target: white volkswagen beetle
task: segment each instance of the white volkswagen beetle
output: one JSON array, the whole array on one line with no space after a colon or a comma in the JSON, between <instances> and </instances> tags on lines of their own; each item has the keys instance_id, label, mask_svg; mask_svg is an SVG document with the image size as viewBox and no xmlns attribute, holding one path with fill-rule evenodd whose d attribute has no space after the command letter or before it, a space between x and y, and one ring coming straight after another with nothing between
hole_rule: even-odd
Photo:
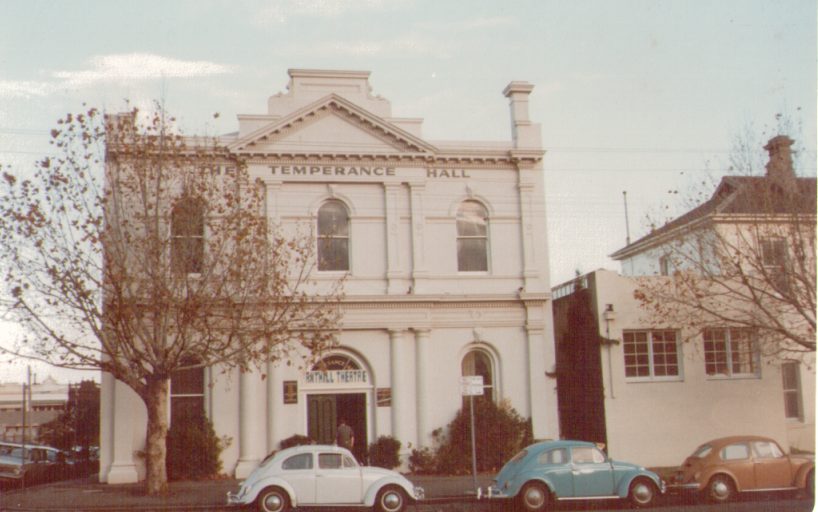
<instances>
[{"instance_id":1,"label":"white volkswagen beetle","mask_svg":"<svg viewBox=\"0 0 818 512\"><path fill-rule=\"evenodd\" d=\"M411 482L397 472L377 467L360 466L348 449L330 445L306 445L285 449L264 460L241 484L238 493L228 493L227 502L231 505L249 505L255 503L260 512L280 512L299 506L369 506L380 512L401 512L409 502L422 499L425 495L422 488L413 486Z\"/></svg>"}]
</instances>

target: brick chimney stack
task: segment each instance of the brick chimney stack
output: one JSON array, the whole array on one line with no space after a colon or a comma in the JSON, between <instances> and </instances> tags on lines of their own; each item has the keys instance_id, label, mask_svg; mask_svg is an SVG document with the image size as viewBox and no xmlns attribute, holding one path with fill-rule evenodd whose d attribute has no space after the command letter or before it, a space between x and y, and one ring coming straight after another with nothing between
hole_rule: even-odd
<instances>
[{"instance_id":1,"label":"brick chimney stack","mask_svg":"<svg viewBox=\"0 0 818 512\"><path fill-rule=\"evenodd\" d=\"M768 178L777 182L783 186L789 184L794 183L796 176L793 168L792 153L791 147L795 141L785 135L778 135L770 140L763 148L768 151L769 157L769 161L766 166L767 174Z\"/></svg>"}]
</instances>

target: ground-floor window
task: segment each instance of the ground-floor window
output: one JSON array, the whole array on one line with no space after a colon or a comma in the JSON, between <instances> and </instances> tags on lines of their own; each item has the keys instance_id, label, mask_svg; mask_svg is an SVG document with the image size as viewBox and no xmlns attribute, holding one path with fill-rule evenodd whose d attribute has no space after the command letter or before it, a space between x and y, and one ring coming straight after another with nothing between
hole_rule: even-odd
<instances>
[{"instance_id":1,"label":"ground-floor window","mask_svg":"<svg viewBox=\"0 0 818 512\"><path fill-rule=\"evenodd\" d=\"M462 362L462 376L483 376L483 382L484 394L480 398L488 400L494 400L494 388L493 365L490 355L485 350L475 349L466 354Z\"/></svg>"},{"instance_id":2,"label":"ground-floor window","mask_svg":"<svg viewBox=\"0 0 818 512\"><path fill-rule=\"evenodd\" d=\"M680 363L678 338L676 330L636 330L623 332L623 347L626 378L645 378L649 379L676 378L680 376Z\"/></svg>"},{"instance_id":3,"label":"ground-floor window","mask_svg":"<svg viewBox=\"0 0 818 512\"><path fill-rule=\"evenodd\" d=\"M759 370L759 351L752 330L745 328L708 328L703 332L706 373L710 376L758 376Z\"/></svg>"},{"instance_id":4,"label":"ground-floor window","mask_svg":"<svg viewBox=\"0 0 818 512\"><path fill-rule=\"evenodd\" d=\"M803 418L802 411L801 391L799 369L799 363L796 361L787 361L782 363L781 368L783 384L785 412L785 417L789 419L801 420Z\"/></svg>"},{"instance_id":5,"label":"ground-floor window","mask_svg":"<svg viewBox=\"0 0 818 512\"><path fill-rule=\"evenodd\" d=\"M205 377L204 375L205 371L202 367L181 370L174 372L171 377L170 394L171 425L182 418L187 418L199 416L204 416L205 412L204 401Z\"/></svg>"}]
</instances>

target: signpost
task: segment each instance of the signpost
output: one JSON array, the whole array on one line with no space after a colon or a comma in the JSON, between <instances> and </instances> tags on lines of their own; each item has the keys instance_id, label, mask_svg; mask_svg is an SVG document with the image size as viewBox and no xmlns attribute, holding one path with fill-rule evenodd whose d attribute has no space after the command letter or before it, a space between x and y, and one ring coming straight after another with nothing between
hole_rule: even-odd
<instances>
[{"instance_id":1,"label":"signpost","mask_svg":"<svg viewBox=\"0 0 818 512\"><path fill-rule=\"evenodd\" d=\"M473 376L461 376L461 395L469 397L470 411L470 426L471 436L472 458L473 484L476 492L478 492L477 477L476 454L475 428L474 423L474 409L473 402L474 396L480 396L484 395L483 378L480 374Z\"/></svg>"}]
</instances>

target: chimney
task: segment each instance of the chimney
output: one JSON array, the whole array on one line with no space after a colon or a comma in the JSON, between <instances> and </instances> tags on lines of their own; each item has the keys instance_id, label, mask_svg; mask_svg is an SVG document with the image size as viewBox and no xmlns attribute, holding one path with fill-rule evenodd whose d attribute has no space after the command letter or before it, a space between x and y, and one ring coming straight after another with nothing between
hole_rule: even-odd
<instances>
[{"instance_id":1,"label":"chimney","mask_svg":"<svg viewBox=\"0 0 818 512\"><path fill-rule=\"evenodd\" d=\"M786 185L793 183L796 178L793 167L791 146L794 144L794 140L785 135L778 135L770 140L763 148L769 152L769 161L766 166L767 173L767 177L772 180L787 188Z\"/></svg>"},{"instance_id":2,"label":"chimney","mask_svg":"<svg viewBox=\"0 0 818 512\"><path fill-rule=\"evenodd\" d=\"M540 125L531 123L529 116L528 97L534 87L532 84L522 81L513 81L504 89L503 94L510 99L510 108L512 128L512 139L514 143L514 147L520 149L525 148L529 149L536 148L540 148L541 144Z\"/></svg>"}]
</instances>

